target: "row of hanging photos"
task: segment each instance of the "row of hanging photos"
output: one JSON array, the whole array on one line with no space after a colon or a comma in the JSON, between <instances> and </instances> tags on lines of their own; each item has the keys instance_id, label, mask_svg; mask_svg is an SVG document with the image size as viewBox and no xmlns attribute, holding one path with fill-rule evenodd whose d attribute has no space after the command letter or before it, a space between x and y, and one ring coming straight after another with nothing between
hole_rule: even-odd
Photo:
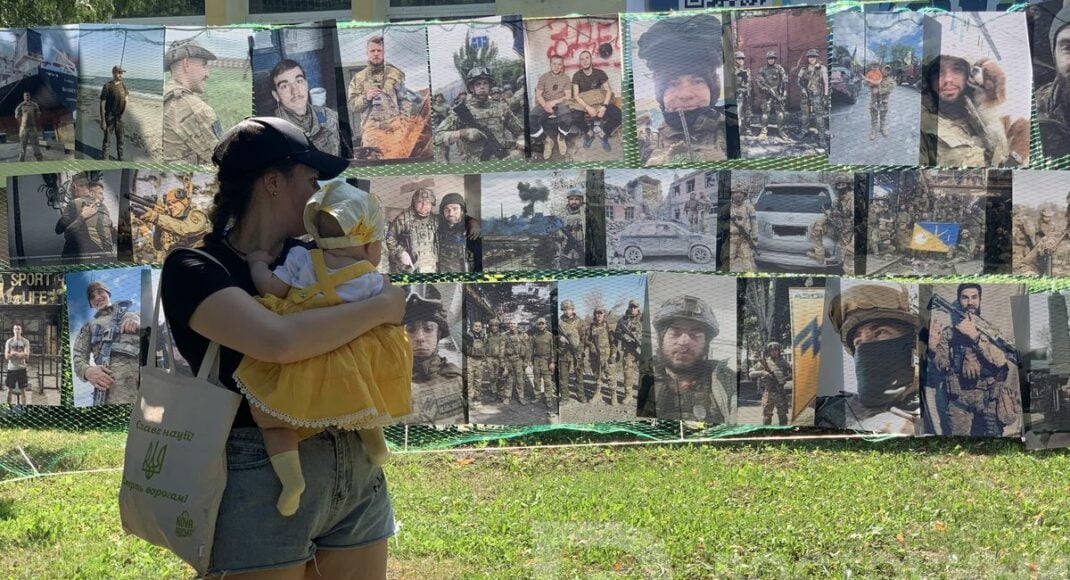
<instances>
[{"instance_id":1,"label":"row of hanging photos","mask_svg":"<svg viewBox=\"0 0 1070 580\"><path fill-rule=\"evenodd\" d=\"M611 169L381 177L353 181L379 198L387 225L381 272L399 274L565 270L582 267L648 271L673 270L851 275L951 275L1016 274L1058 277L1070 275L1070 242L1067 238L1068 199L1063 172L1019 170L911 170L875 173L732 170L639 170ZM6 203L7 226L0 242L0 258L16 268L123 262L159 265L170 248L197 244L209 231L211 207L216 184L211 174L128 169L10 177L0 203ZM86 206L93 210L93 231L76 227Z\"/></svg>"},{"instance_id":2,"label":"row of hanging photos","mask_svg":"<svg viewBox=\"0 0 1070 580\"><path fill-rule=\"evenodd\" d=\"M405 288L429 305L405 315L414 344L413 414L406 424L502 424L592 423L653 418L719 424L798 425L908 435L1025 437L1031 446L1061 446L1070 423L1070 330L1064 293L1027 294L1023 285L1002 283L923 284L831 277L738 278L694 273L660 272L529 282L411 284ZM0 331L10 339L17 324L30 349L29 385L17 394L6 377L8 404L84 406L131 403L138 364L112 365L117 385L130 384L129 393L117 386L101 397L89 381L92 326L119 309L146 322L160 270L133 267L70 273L1 273L5 289ZM68 313L71 360L63 361L60 320L64 303ZM110 305L89 304L88 291L100 283L108 289ZM60 365L72 365L73 393L63 397ZM155 355L185 373L189 368L181 357L171 361L163 350ZM433 321L430 341L422 336L425 321ZM118 375L124 368L134 373L128 382Z\"/></svg>"},{"instance_id":3,"label":"row of hanging photos","mask_svg":"<svg viewBox=\"0 0 1070 580\"><path fill-rule=\"evenodd\" d=\"M1050 1L1012 12L869 13L816 6L706 13L640 14L533 19L502 17L465 21L379 25L312 23L268 29L89 24L0 31L0 82L9 96L0 106L0 160L111 159L207 166L221 131L251 114L280 116L299 123L319 148L348 157L356 168L403 162L486 163L515 160L633 164L659 166L724 160L826 156L835 164L1020 167L1029 166L1030 108L1032 92L1049 96L1054 77L1052 42L1059 29L1058 6ZM938 108L922 76L937 56L965 70L958 92ZM1051 158L1069 153L1056 109L1040 127L1044 154ZM968 124L962 135L953 135L946 122ZM117 73L126 89L114 88Z\"/></svg>"}]
</instances>

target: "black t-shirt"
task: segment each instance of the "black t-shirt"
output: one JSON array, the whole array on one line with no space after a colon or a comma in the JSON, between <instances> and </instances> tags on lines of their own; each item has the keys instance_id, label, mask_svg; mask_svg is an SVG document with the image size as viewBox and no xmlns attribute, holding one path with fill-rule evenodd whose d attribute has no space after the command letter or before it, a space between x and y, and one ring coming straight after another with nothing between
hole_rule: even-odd
<instances>
[{"instance_id":1,"label":"black t-shirt","mask_svg":"<svg viewBox=\"0 0 1070 580\"><path fill-rule=\"evenodd\" d=\"M585 74L582 69L574 74L572 81L574 85L577 85L580 93L595 89L608 88L609 79L607 75L604 71L592 67L590 75Z\"/></svg>"},{"instance_id":2,"label":"black t-shirt","mask_svg":"<svg viewBox=\"0 0 1070 580\"><path fill-rule=\"evenodd\" d=\"M237 286L254 297L258 294L247 265L243 258L221 243L206 240L199 249L214 257L225 266L226 271L210 259L195 252L178 250L169 255L164 264L161 276L161 289L163 310L177 349L189 363L193 372L198 372L209 343L208 339L189 328L189 322L194 312L204 299L218 291ZM220 345L219 381L230 390L239 391L233 376L243 356L241 353ZM232 427L256 427L250 412L248 401L243 397ZM279 260L272 267L281 262L291 246L302 243L291 239L286 244Z\"/></svg>"}]
</instances>

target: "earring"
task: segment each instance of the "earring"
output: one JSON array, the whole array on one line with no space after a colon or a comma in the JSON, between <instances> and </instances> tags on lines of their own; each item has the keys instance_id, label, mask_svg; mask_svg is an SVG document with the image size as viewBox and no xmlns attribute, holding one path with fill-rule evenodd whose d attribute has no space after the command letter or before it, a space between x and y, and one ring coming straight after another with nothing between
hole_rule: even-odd
<instances>
[{"instance_id":1,"label":"earring","mask_svg":"<svg viewBox=\"0 0 1070 580\"><path fill-rule=\"evenodd\" d=\"M278 192L277 190L273 190L272 192L272 196L274 197L278 197Z\"/></svg>"}]
</instances>

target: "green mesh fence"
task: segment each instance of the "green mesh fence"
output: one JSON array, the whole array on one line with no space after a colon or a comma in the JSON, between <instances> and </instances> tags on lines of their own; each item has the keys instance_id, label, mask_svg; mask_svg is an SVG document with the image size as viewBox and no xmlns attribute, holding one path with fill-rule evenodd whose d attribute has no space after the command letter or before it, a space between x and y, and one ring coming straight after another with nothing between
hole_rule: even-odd
<instances>
[{"instance_id":1,"label":"green mesh fence","mask_svg":"<svg viewBox=\"0 0 1070 580\"><path fill-rule=\"evenodd\" d=\"M385 430L394 449L422 450L441 449L460 446L567 444L577 442L667 441L692 441L725 438L760 431L799 431L795 426L709 425L660 420L634 422L516 426L393 426ZM632 92L631 55L628 22L653 15L621 15L621 33L624 39L623 50L622 108L624 123L621 128L624 157L622 161L573 163L553 162L501 161L473 164L405 163L347 169L345 176L360 178L399 175L469 174L531 170L640 168ZM114 432L119 442L127 426L130 406L73 407L70 365L64 365L62 405L54 407L0 405L0 429L37 429ZM830 165L824 156L683 163L660 168L681 170L710 169L883 172L899 171L916 167L860 166ZM440 282L481 282L555 280L637 273L633 271L598 269L580 269L563 271L547 270L522 272L401 275L391 276L397 283ZM189 171L210 171L210 168L178 164L77 160L0 164L0 181L12 176L55 172L134 168L172 172ZM20 446L0 451L0 480L69 467L71 456L79 451L45 457L29 457ZM929 278L909 277L882 278L910 283L976 281L1028 284L1030 292L1070 289L1070 279L1041 279L1003 275L982 276ZM1038 127L1033 122L1030 169L1070 169L1070 157L1046 158L1041 153ZM49 272L93 270L137 265L121 263L84 266L24 268L20 270ZM69 361L69 326L65 310L63 317L63 356ZM859 9L861 2L834 3L827 8L829 16L843 9ZM383 24L340 23L338 27L378 26ZM888 436L874 435L866 438L873 441L885 440ZM1021 11L1025 5L1016 5L1008 11ZM829 43L832 47L832 25L829 21ZM247 28L262 29L271 27L250 24ZM777 276L770 273L737 276ZM723 17L726 10L713 10ZM26 433L25 440L31 440L32 433Z\"/></svg>"}]
</instances>

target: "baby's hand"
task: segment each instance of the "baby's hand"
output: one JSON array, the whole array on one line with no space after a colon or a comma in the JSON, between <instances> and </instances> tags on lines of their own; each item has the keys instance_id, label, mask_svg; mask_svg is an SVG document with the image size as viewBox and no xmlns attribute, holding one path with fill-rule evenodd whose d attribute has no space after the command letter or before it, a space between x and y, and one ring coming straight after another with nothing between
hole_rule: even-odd
<instances>
[{"instance_id":1,"label":"baby's hand","mask_svg":"<svg viewBox=\"0 0 1070 580\"><path fill-rule=\"evenodd\" d=\"M246 262L251 265L258 263L270 264L275 259L272 255L263 250L257 250L247 254L245 258Z\"/></svg>"}]
</instances>

